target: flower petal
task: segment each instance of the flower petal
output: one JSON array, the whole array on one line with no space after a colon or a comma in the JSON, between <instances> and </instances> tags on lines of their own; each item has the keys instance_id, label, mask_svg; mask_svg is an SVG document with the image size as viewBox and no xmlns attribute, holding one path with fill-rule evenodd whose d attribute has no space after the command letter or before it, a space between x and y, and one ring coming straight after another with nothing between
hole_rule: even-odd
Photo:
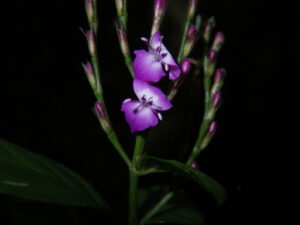
<instances>
[{"instance_id":1,"label":"flower petal","mask_svg":"<svg viewBox=\"0 0 300 225\"><path fill-rule=\"evenodd\" d=\"M138 79L134 79L133 86L135 94L136 94L140 101L142 101L142 97L144 96L148 101L151 97L151 102L152 100L153 104L151 107L158 110L163 111L170 109L172 106L171 102L168 99L165 95L160 89L149 84L143 81Z\"/></svg>"},{"instance_id":2,"label":"flower petal","mask_svg":"<svg viewBox=\"0 0 300 225\"><path fill-rule=\"evenodd\" d=\"M157 31L153 36L150 43L151 47L151 48L155 49L160 48L160 55L164 55L163 59L161 60L166 64L168 64L169 68L169 78L170 80L174 80L178 78L180 76L181 72L180 67L179 67L169 51L167 49L163 43L162 42L162 37L159 31Z\"/></svg>"},{"instance_id":3,"label":"flower petal","mask_svg":"<svg viewBox=\"0 0 300 225\"><path fill-rule=\"evenodd\" d=\"M148 82L158 82L162 77L166 75L166 74L163 69L161 63L155 59L154 55L144 50L136 50L134 52L136 56L133 63L133 69L135 74L135 78Z\"/></svg>"},{"instance_id":4,"label":"flower petal","mask_svg":"<svg viewBox=\"0 0 300 225\"><path fill-rule=\"evenodd\" d=\"M144 50L136 50L134 52L136 56L133 63L133 69L135 76L135 78L137 78L144 81L151 82L158 82L162 77L166 75L165 71L164 71L160 62L156 60L155 59L154 55Z\"/></svg>"},{"instance_id":5,"label":"flower petal","mask_svg":"<svg viewBox=\"0 0 300 225\"><path fill-rule=\"evenodd\" d=\"M121 110L125 113L125 118L130 127L132 133L137 131L141 131L146 129L150 127L156 126L158 123L158 119L155 113L151 107L142 107L142 106L139 101L135 101L133 100L131 101L125 101L123 102Z\"/></svg>"},{"instance_id":6,"label":"flower petal","mask_svg":"<svg viewBox=\"0 0 300 225\"><path fill-rule=\"evenodd\" d=\"M162 41L162 37L159 31L157 31L152 37L150 44L153 49L156 49L161 46Z\"/></svg>"}]
</instances>

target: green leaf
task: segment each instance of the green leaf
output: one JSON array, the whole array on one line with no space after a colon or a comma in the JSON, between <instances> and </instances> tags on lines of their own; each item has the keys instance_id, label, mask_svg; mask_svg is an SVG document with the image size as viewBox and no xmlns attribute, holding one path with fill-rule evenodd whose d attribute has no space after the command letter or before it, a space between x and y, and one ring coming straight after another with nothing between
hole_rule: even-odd
<instances>
[{"instance_id":1,"label":"green leaf","mask_svg":"<svg viewBox=\"0 0 300 225\"><path fill-rule=\"evenodd\" d=\"M175 224L194 225L204 225L205 221L202 214L201 214L197 211L193 209L185 208L181 208L183 209L175 209L167 211L161 213L157 216L150 219L145 223L143 224Z\"/></svg>"},{"instance_id":2,"label":"green leaf","mask_svg":"<svg viewBox=\"0 0 300 225\"><path fill-rule=\"evenodd\" d=\"M200 213L198 208L190 198L183 192L177 192L172 195L173 197L154 214L148 219L144 217L141 221L141 224L175 224L196 225L204 225L205 221L204 216Z\"/></svg>"},{"instance_id":3,"label":"green leaf","mask_svg":"<svg viewBox=\"0 0 300 225\"><path fill-rule=\"evenodd\" d=\"M155 169L159 172L174 172L189 179L196 181L199 184L217 201L217 204L221 204L226 200L227 196L227 194L223 187L216 181L212 178L197 169L192 168L178 161L172 160L165 160L153 157L147 157L147 156L143 158L144 162L143 166L144 166L146 170L153 169L151 170Z\"/></svg>"},{"instance_id":4,"label":"green leaf","mask_svg":"<svg viewBox=\"0 0 300 225\"><path fill-rule=\"evenodd\" d=\"M108 207L105 203L102 198L92 186L80 176L74 172L58 163L40 155L33 153L15 145L5 140L0 138L0 193L3 193L27 199L40 201L48 203L52 203L76 206L87 206L102 209L108 209Z\"/></svg>"}]
</instances>

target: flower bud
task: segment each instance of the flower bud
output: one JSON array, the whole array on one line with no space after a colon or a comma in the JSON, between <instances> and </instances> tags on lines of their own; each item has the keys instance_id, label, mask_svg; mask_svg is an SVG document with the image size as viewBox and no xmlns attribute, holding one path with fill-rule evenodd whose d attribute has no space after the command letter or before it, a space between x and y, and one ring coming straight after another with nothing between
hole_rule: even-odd
<instances>
[{"instance_id":1,"label":"flower bud","mask_svg":"<svg viewBox=\"0 0 300 225\"><path fill-rule=\"evenodd\" d=\"M210 39L212 30L215 26L215 21L214 17L212 17L209 19L208 20L205 26L203 33L203 37L206 43L208 43Z\"/></svg>"},{"instance_id":2,"label":"flower bud","mask_svg":"<svg viewBox=\"0 0 300 225\"><path fill-rule=\"evenodd\" d=\"M121 24L117 24L117 30L118 34L119 42L121 49L122 53L125 55L130 55L130 53L128 41L126 32L124 26L120 23Z\"/></svg>"},{"instance_id":3,"label":"flower bud","mask_svg":"<svg viewBox=\"0 0 300 225\"><path fill-rule=\"evenodd\" d=\"M219 103L221 99L221 93L222 92L218 91L214 94L213 99L212 107L215 108L216 108L216 107Z\"/></svg>"},{"instance_id":4,"label":"flower bud","mask_svg":"<svg viewBox=\"0 0 300 225\"><path fill-rule=\"evenodd\" d=\"M181 64L181 69L183 74L187 74L190 70L191 66L191 64L190 60L186 58L186 60L185 58Z\"/></svg>"},{"instance_id":5,"label":"flower bud","mask_svg":"<svg viewBox=\"0 0 300 225\"><path fill-rule=\"evenodd\" d=\"M96 53L96 48L95 35L93 31L91 30L90 30L86 32L86 37L88 44L89 50L91 55L95 55Z\"/></svg>"},{"instance_id":6,"label":"flower bud","mask_svg":"<svg viewBox=\"0 0 300 225\"><path fill-rule=\"evenodd\" d=\"M115 0L116 7L118 16L120 17L123 16L125 7L124 0Z\"/></svg>"},{"instance_id":7,"label":"flower bud","mask_svg":"<svg viewBox=\"0 0 300 225\"><path fill-rule=\"evenodd\" d=\"M209 126L208 131L206 135L201 144L200 148L201 150L205 149L211 140L215 133L216 132L217 124L214 120Z\"/></svg>"},{"instance_id":8,"label":"flower bud","mask_svg":"<svg viewBox=\"0 0 300 225\"><path fill-rule=\"evenodd\" d=\"M216 121L212 121L214 122L211 122L210 126L209 124L208 135L212 136L210 135L213 135L215 133L217 126L217 125Z\"/></svg>"},{"instance_id":9,"label":"flower bud","mask_svg":"<svg viewBox=\"0 0 300 225\"><path fill-rule=\"evenodd\" d=\"M96 89L96 81L92 65L91 66L90 62L85 63L87 64L82 64L82 65L87 76L89 82L93 90Z\"/></svg>"},{"instance_id":10,"label":"flower bud","mask_svg":"<svg viewBox=\"0 0 300 225\"><path fill-rule=\"evenodd\" d=\"M188 18L192 19L194 17L197 5L197 0L191 0L189 1L188 12Z\"/></svg>"},{"instance_id":11,"label":"flower bud","mask_svg":"<svg viewBox=\"0 0 300 225\"><path fill-rule=\"evenodd\" d=\"M93 0L85 0L85 8L89 24L90 22L91 24L94 20L95 15L94 14L94 5Z\"/></svg>"},{"instance_id":12,"label":"flower bud","mask_svg":"<svg viewBox=\"0 0 300 225\"><path fill-rule=\"evenodd\" d=\"M197 37L197 33L198 33L197 29L195 25L191 25L188 30L186 42L184 46L183 53L183 57L187 57L190 53L191 52L194 45L196 41Z\"/></svg>"},{"instance_id":13,"label":"flower bud","mask_svg":"<svg viewBox=\"0 0 300 225\"><path fill-rule=\"evenodd\" d=\"M217 32L215 35L214 40L212 45L212 49L217 52L219 51L223 44L225 39L224 34L221 32Z\"/></svg>"},{"instance_id":14,"label":"flower bud","mask_svg":"<svg viewBox=\"0 0 300 225\"><path fill-rule=\"evenodd\" d=\"M209 52L209 59L210 63L214 63L215 65L216 61L216 55L217 57L216 51L215 51L212 49L210 49Z\"/></svg>"},{"instance_id":15,"label":"flower bud","mask_svg":"<svg viewBox=\"0 0 300 225\"><path fill-rule=\"evenodd\" d=\"M208 56L205 56L203 62L204 74L205 76L209 76L209 77L213 75L216 65L216 55L214 51L212 50L210 50L208 54Z\"/></svg>"},{"instance_id":16,"label":"flower bud","mask_svg":"<svg viewBox=\"0 0 300 225\"><path fill-rule=\"evenodd\" d=\"M106 133L110 131L111 131L111 127L107 117L105 113L104 107L102 103L98 102L96 102L94 106L94 109L100 123L103 129Z\"/></svg>"},{"instance_id":17,"label":"flower bud","mask_svg":"<svg viewBox=\"0 0 300 225\"><path fill-rule=\"evenodd\" d=\"M223 84L225 73L226 75L226 71L223 69L217 69L214 76L214 80L211 90L211 96L214 96L215 93L220 90Z\"/></svg>"},{"instance_id":18,"label":"flower bud","mask_svg":"<svg viewBox=\"0 0 300 225\"><path fill-rule=\"evenodd\" d=\"M160 28L160 26L164 17L167 5L167 0L155 0L154 2L154 6L153 11L154 9L154 15L152 27L151 32L151 38Z\"/></svg>"},{"instance_id":19,"label":"flower bud","mask_svg":"<svg viewBox=\"0 0 300 225\"><path fill-rule=\"evenodd\" d=\"M193 161L190 165L191 168L195 169L199 167L197 162Z\"/></svg>"}]
</instances>

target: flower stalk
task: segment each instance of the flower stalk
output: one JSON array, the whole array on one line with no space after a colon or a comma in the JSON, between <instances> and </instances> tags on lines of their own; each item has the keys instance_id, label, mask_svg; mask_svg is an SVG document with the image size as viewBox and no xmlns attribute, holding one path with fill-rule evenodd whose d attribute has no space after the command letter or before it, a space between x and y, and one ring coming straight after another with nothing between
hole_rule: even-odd
<instances>
[{"instance_id":1,"label":"flower stalk","mask_svg":"<svg viewBox=\"0 0 300 225\"><path fill-rule=\"evenodd\" d=\"M89 29L86 33L86 37L88 45L90 55L91 59L91 63L88 63L83 66L91 87L94 93L95 97L97 101L95 104L95 111L102 128L107 135L108 138L128 167L132 164L120 143L112 127L104 99L102 86L100 77L101 77L99 62L97 41L98 29L97 2L97 0L86 0L85 3L86 12L88 20Z\"/></svg>"},{"instance_id":2,"label":"flower stalk","mask_svg":"<svg viewBox=\"0 0 300 225\"><path fill-rule=\"evenodd\" d=\"M116 24L116 28L120 47L122 53L124 58L124 62L127 67L128 71L129 71L132 78L134 78L134 73L132 67L132 60L130 54L130 48L127 35L127 0L115 0L115 2L117 13L118 19Z\"/></svg>"}]
</instances>

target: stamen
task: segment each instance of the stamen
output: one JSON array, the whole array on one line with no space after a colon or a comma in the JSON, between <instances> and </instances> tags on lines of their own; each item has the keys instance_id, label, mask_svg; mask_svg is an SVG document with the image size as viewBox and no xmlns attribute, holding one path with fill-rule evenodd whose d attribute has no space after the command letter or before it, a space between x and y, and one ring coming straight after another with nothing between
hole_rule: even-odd
<instances>
[{"instance_id":1,"label":"stamen","mask_svg":"<svg viewBox=\"0 0 300 225\"><path fill-rule=\"evenodd\" d=\"M123 103L126 103L132 100L129 98L128 98L124 100Z\"/></svg>"},{"instance_id":2,"label":"stamen","mask_svg":"<svg viewBox=\"0 0 300 225\"><path fill-rule=\"evenodd\" d=\"M148 39L144 37L139 38L144 42L148 43Z\"/></svg>"},{"instance_id":3,"label":"stamen","mask_svg":"<svg viewBox=\"0 0 300 225\"><path fill-rule=\"evenodd\" d=\"M161 120L164 118L162 118L162 114L158 112L157 115L160 121Z\"/></svg>"},{"instance_id":4,"label":"stamen","mask_svg":"<svg viewBox=\"0 0 300 225\"><path fill-rule=\"evenodd\" d=\"M168 71L169 71L169 65L166 63L163 64L165 70Z\"/></svg>"}]
</instances>

